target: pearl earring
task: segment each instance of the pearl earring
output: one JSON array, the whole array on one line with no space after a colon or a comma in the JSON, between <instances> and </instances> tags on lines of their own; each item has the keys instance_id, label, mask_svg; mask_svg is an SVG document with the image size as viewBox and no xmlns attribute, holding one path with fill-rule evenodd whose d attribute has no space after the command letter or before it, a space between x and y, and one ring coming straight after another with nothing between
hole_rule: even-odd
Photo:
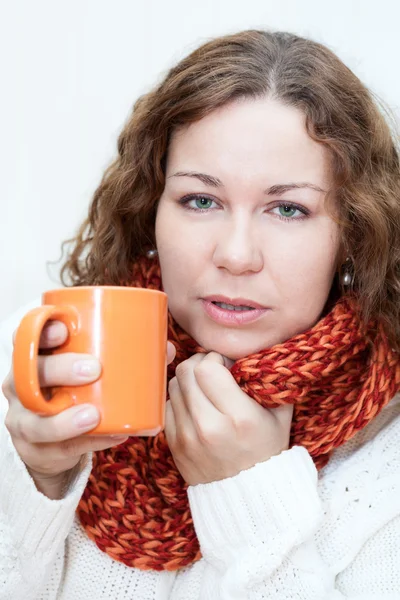
<instances>
[{"instance_id":1,"label":"pearl earring","mask_svg":"<svg viewBox=\"0 0 400 600\"><path fill-rule=\"evenodd\" d=\"M342 282L344 286L348 286L350 285L352 281L352 277L350 273L349 272L345 272L342 279Z\"/></svg>"},{"instance_id":2,"label":"pearl earring","mask_svg":"<svg viewBox=\"0 0 400 600\"><path fill-rule=\"evenodd\" d=\"M354 281L353 263L350 257L347 257L344 266L342 277L342 283L344 287L348 287L353 285Z\"/></svg>"},{"instance_id":3,"label":"pearl earring","mask_svg":"<svg viewBox=\"0 0 400 600\"><path fill-rule=\"evenodd\" d=\"M158 251L155 249L151 249L146 252L146 256L151 259L153 259L158 255Z\"/></svg>"}]
</instances>

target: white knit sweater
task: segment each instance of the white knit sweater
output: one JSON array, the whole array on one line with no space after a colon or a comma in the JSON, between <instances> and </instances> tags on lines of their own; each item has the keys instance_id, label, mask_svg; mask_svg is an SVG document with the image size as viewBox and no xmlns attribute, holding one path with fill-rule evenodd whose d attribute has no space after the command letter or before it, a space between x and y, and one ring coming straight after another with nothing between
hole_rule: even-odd
<instances>
[{"instance_id":1,"label":"white knit sweater","mask_svg":"<svg viewBox=\"0 0 400 600\"><path fill-rule=\"evenodd\" d=\"M189 488L189 501L203 557L199 562L177 572L139 571L114 561L98 549L88 538L75 517L75 511L90 472L91 458L87 456L83 469L63 500L53 501L39 493L14 449L6 429L0 425L0 600L168 600L244 599L299 600L400 600L400 397L396 396L377 418L345 445L337 450L327 466L318 474L308 452L300 447L295 447L230 479ZM11 335L26 307L0 327L0 378L5 377L11 362ZM1 422L6 409L6 401L1 397Z\"/></svg>"}]
</instances>

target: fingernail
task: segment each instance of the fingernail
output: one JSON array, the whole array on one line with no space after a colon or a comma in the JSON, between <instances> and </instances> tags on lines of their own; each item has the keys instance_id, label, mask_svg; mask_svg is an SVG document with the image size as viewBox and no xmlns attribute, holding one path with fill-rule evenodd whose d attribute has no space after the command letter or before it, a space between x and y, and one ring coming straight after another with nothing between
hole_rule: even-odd
<instances>
[{"instance_id":1,"label":"fingernail","mask_svg":"<svg viewBox=\"0 0 400 600\"><path fill-rule=\"evenodd\" d=\"M84 360L76 361L73 365L73 371L78 375L85 378L91 378L100 375L100 367L99 362L95 359L86 359Z\"/></svg>"},{"instance_id":2,"label":"fingernail","mask_svg":"<svg viewBox=\"0 0 400 600\"><path fill-rule=\"evenodd\" d=\"M75 414L73 419L76 426L82 429L92 426L97 424L99 420L99 414L96 408L94 406L90 407L86 407Z\"/></svg>"}]
</instances>

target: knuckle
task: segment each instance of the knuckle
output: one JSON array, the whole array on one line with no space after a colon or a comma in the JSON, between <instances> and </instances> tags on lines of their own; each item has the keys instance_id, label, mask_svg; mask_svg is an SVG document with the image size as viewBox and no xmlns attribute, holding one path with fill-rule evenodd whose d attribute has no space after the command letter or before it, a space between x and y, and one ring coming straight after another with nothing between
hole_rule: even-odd
<instances>
[{"instance_id":1,"label":"knuckle","mask_svg":"<svg viewBox=\"0 0 400 600\"><path fill-rule=\"evenodd\" d=\"M232 419L232 426L235 431L237 436L241 438L250 436L250 435L254 434L256 426L255 422L247 416L243 415L244 416L234 417Z\"/></svg>"},{"instance_id":2,"label":"knuckle","mask_svg":"<svg viewBox=\"0 0 400 600\"><path fill-rule=\"evenodd\" d=\"M217 377L215 376L221 377L221 365L218 363L204 360L201 362L196 364L194 368L194 374L196 379L200 381L207 381L211 379ZM224 378L226 374L222 371Z\"/></svg>"},{"instance_id":3,"label":"knuckle","mask_svg":"<svg viewBox=\"0 0 400 600\"><path fill-rule=\"evenodd\" d=\"M199 363L197 363L194 367L194 374L196 378L201 378L208 375L210 371L209 367L210 363L205 362L207 361L203 361Z\"/></svg>"},{"instance_id":4,"label":"knuckle","mask_svg":"<svg viewBox=\"0 0 400 600\"><path fill-rule=\"evenodd\" d=\"M187 452L194 449L195 443L194 435L186 430L179 430L176 434L176 445Z\"/></svg>"},{"instance_id":5,"label":"knuckle","mask_svg":"<svg viewBox=\"0 0 400 600\"><path fill-rule=\"evenodd\" d=\"M60 346L64 342L68 335L68 330L66 326L62 321L49 319L51 320L47 321L41 333L40 342L40 347L48 349L54 348Z\"/></svg>"},{"instance_id":6,"label":"knuckle","mask_svg":"<svg viewBox=\"0 0 400 600\"><path fill-rule=\"evenodd\" d=\"M176 377L174 377L169 381L168 386L168 391L170 396L174 394L177 390L179 386L178 382Z\"/></svg>"},{"instance_id":7,"label":"knuckle","mask_svg":"<svg viewBox=\"0 0 400 600\"><path fill-rule=\"evenodd\" d=\"M198 428L198 436L201 443L206 446L215 446L221 439L221 431L216 427L209 424Z\"/></svg>"},{"instance_id":8,"label":"knuckle","mask_svg":"<svg viewBox=\"0 0 400 600\"><path fill-rule=\"evenodd\" d=\"M230 426L229 419L224 415L210 419L203 419L200 413L194 420L194 427L198 438L201 443L205 445L215 445L220 444L222 440L230 440L234 434Z\"/></svg>"},{"instance_id":9,"label":"knuckle","mask_svg":"<svg viewBox=\"0 0 400 600\"><path fill-rule=\"evenodd\" d=\"M75 438L71 438L60 443L59 447L62 458L69 458L77 456L81 454L81 452L79 452L79 445L76 439Z\"/></svg>"},{"instance_id":10,"label":"knuckle","mask_svg":"<svg viewBox=\"0 0 400 600\"><path fill-rule=\"evenodd\" d=\"M23 418L23 416L21 416L15 420L14 425L15 423L14 432L15 436L22 440L23 442L27 443L31 443L32 437L32 432L28 420Z\"/></svg>"},{"instance_id":11,"label":"knuckle","mask_svg":"<svg viewBox=\"0 0 400 600\"><path fill-rule=\"evenodd\" d=\"M12 395L13 385L13 377L11 371L7 376L2 383L2 392L5 397L9 400L11 395Z\"/></svg>"},{"instance_id":12,"label":"knuckle","mask_svg":"<svg viewBox=\"0 0 400 600\"><path fill-rule=\"evenodd\" d=\"M177 379L184 378L190 371L192 367L188 364L188 361L183 361L177 366L175 371L175 375Z\"/></svg>"},{"instance_id":13,"label":"knuckle","mask_svg":"<svg viewBox=\"0 0 400 600\"><path fill-rule=\"evenodd\" d=\"M14 433L15 427L14 419L11 411L9 410L8 410L5 416L4 423L6 428L10 434L11 435L15 434Z\"/></svg>"}]
</instances>

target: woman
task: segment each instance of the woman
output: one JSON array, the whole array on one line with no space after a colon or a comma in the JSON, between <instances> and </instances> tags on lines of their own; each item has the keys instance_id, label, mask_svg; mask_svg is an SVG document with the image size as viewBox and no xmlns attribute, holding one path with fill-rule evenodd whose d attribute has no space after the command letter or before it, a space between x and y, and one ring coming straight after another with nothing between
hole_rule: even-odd
<instances>
[{"instance_id":1,"label":"woman","mask_svg":"<svg viewBox=\"0 0 400 600\"><path fill-rule=\"evenodd\" d=\"M289 34L249 31L216 39L198 49L170 71L159 87L139 100L118 141L118 158L104 175L63 272L75 284L116 284L161 287L168 293L171 318L168 357L171 367L165 433L154 439L91 438L82 434L95 426L99 416L92 407L72 408L54 417L43 418L24 410L15 394L12 373L3 384L8 407L1 439L1 598L81 598L200 599L211 598L388 599L399 598L400 522L400 426L398 389L400 384L399 256L400 183L398 154L387 126L363 84L328 50L320 45ZM94 357L43 355L39 366L42 386L93 382L101 369ZM42 335L42 349L59 346L67 336L64 325L50 322ZM3 334L18 324L21 313L3 326Z\"/></svg>"}]
</instances>

